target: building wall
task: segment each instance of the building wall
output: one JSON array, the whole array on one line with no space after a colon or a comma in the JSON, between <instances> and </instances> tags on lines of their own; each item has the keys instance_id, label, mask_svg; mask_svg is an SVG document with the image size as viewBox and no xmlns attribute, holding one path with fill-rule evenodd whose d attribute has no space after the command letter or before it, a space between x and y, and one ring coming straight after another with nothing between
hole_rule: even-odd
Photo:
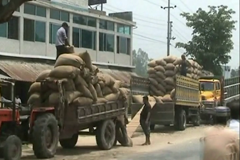
<instances>
[{"instance_id":1,"label":"building wall","mask_svg":"<svg viewBox=\"0 0 240 160\"><path fill-rule=\"evenodd\" d=\"M75 47L75 52L82 52L87 50L90 54L93 61L111 63L123 65L132 65L132 56L131 52L132 48L132 27L134 23L110 17L100 15L92 14L87 12L72 10L60 7L54 4L50 4L33 2L27 4L33 4L42 7L47 7L46 12L46 16L39 16L30 14L26 14L24 10L24 5L21 6L19 11L14 12L14 17L18 17L18 27L14 29L14 25L16 27L17 20L13 23L9 22L6 26L6 33L9 34L5 37L1 36L3 30L0 25L0 42L1 46L0 48L0 52L25 55L38 56L55 57L56 53L55 44L50 42L56 37L50 36L57 33L50 34L50 31L52 24L56 24L60 26L64 20L58 20L51 18L50 9L60 10L60 9L64 11L64 13L69 13L69 38L70 44L75 44L76 42L73 37L73 30L80 29L79 34L81 31L81 36L83 36L83 30L87 33L86 31L94 31L96 39L92 39L96 45L93 47L87 48L81 47ZM114 49L111 51L106 51L107 49L102 50L100 44L100 33L112 34L114 38ZM85 16L96 19L96 27L86 25L78 24L73 21L73 16L76 14L80 16ZM113 22L114 26L113 30L104 29L98 25L102 25L102 20L106 20L108 23ZM125 24L125 26L129 26L129 35L122 31L119 24ZM125 47L129 46L128 47L128 53L122 53L121 50L125 50L117 47L121 44L126 44ZM26 19L33 20L34 28L32 26L30 22L26 23ZM20 30L16 33L14 33L15 37L11 39L11 34L17 30ZM35 14L40 14L40 9L35 9ZM37 30L38 33L30 34L32 30ZM86 1L82 0L83 5L85 5ZM106 42L105 48L110 44ZM41 40L44 39L42 35L45 35L45 40ZM41 23L45 21L45 24ZM84 41L81 38L80 41Z\"/></svg>"}]
</instances>

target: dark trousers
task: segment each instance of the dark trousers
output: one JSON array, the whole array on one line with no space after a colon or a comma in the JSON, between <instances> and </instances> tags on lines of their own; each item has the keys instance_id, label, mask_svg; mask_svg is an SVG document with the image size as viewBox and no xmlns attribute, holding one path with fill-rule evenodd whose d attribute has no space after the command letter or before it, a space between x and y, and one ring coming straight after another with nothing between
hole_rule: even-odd
<instances>
[{"instance_id":1,"label":"dark trousers","mask_svg":"<svg viewBox=\"0 0 240 160\"><path fill-rule=\"evenodd\" d=\"M56 56L56 60L61 54L68 53L69 52L66 46L64 45L60 45L62 46L56 46L57 53Z\"/></svg>"},{"instance_id":2,"label":"dark trousers","mask_svg":"<svg viewBox=\"0 0 240 160\"><path fill-rule=\"evenodd\" d=\"M140 119L140 124L144 133L146 137L149 137L150 135L150 122L147 122L146 124L146 120L142 119Z\"/></svg>"}]
</instances>

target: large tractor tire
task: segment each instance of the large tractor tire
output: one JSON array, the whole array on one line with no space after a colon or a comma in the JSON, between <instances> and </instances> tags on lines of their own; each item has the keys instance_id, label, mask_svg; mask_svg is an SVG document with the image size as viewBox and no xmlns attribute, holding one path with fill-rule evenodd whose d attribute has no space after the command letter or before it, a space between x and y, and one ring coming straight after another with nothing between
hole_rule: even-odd
<instances>
[{"instance_id":1,"label":"large tractor tire","mask_svg":"<svg viewBox=\"0 0 240 160\"><path fill-rule=\"evenodd\" d=\"M176 118L175 123L174 125L176 130L178 130L182 131L186 129L187 119L186 113L184 109L181 109L177 111L176 114L177 114L175 118Z\"/></svg>"},{"instance_id":2,"label":"large tractor tire","mask_svg":"<svg viewBox=\"0 0 240 160\"><path fill-rule=\"evenodd\" d=\"M103 150L110 150L114 145L116 138L116 130L115 125L113 121L113 120L109 119L111 120L106 120L101 122L97 127L96 134L96 141L99 148Z\"/></svg>"},{"instance_id":3,"label":"large tractor tire","mask_svg":"<svg viewBox=\"0 0 240 160\"><path fill-rule=\"evenodd\" d=\"M120 122L117 122L116 127L116 140L123 146L127 146L132 147L133 145L133 143L131 139L127 134L126 126Z\"/></svg>"},{"instance_id":4,"label":"large tractor tire","mask_svg":"<svg viewBox=\"0 0 240 160\"><path fill-rule=\"evenodd\" d=\"M22 151L22 144L21 139L14 135L12 135L7 138L3 147L4 147L3 150L3 156L4 160L19 160L21 159Z\"/></svg>"},{"instance_id":5,"label":"large tractor tire","mask_svg":"<svg viewBox=\"0 0 240 160\"><path fill-rule=\"evenodd\" d=\"M33 150L36 157L40 159L46 158L50 158L54 157L55 154L58 146L59 136L59 130L58 123L54 115L50 113L45 113L45 114L38 116L34 123L32 136L33 142Z\"/></svg>"},{"instance_id":6,"label":"large tractor tire","mask_svg":"<svg viewBox=\"0 0 240 160\"><path fill-rule=\"evenodd\" d=\"M78 139L78 134L74 134L71 138L59 140L60 144L63 148L70 149L74 148L76 146Z\"/></svg>"}]
</instances>

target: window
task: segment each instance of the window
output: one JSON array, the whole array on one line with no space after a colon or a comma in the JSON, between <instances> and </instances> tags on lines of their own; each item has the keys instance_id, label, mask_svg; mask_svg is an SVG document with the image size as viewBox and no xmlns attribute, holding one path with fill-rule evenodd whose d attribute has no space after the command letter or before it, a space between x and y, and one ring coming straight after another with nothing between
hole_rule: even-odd
<instances>
[{"instance_id":1,"label":"window","mask_svg":"<svg viewBox=\"0 0 240 160\"><path fill-rule=\"evenodd\" d=\"M2 4L3 6L7 4L10 0L2 0ZM19 8L15 11L19 12L20 10L20 8Z\"/></svg>"},{"instance_id":2,"label":"window","mask_svg":"<svg viewBox=\"0 0 240 160\"><path fill-rule=\"evenodd\" d=\"M114 35L110 34L103 33L99 33L99 50L101 51L105 51L114 52Z\"/></svg>"},{"instance_id":3,"label":"window","mask_svg":"<svg viewBox=\"0 0 240 160\"><path fill-rule=\"evenodd\" d=\"M117 36L117 53L122 53L127 54L129 55L131 51L131 43L130 38L128 38Z\"/></svg>"},{"instance_id":4,"label":"window","mask_svg":"<svg viewBox=\"0 0 240 160\"><path fill-rule=\"evenodd\" d=\"M85 16L77 15L73 15L73 23L80 24L81 25L85 25L93 27L96 27L96 19L94 18L89 17Z\"/></svg>"},{"instance_id":5,"label":"window","mask_svg":"<svg viewBox=\"0 0 240 160\"><path fill-rule=\"evenodd\" d=\"M31 4L26 3L25 5L24 3L24 13L28 14L35 15L43 17L46 17L46 8L44 7L38 6Z\"/></svg>"},{"instance_id":6,"label":"window","mask_svg":"<svg viewBox=\"0 0 240 160\"><path fill-rule=\"evenodd\" d=\"M50 29L49 40L49 43L54 44L55 44L56 39L56 35L57 31L61 26L61 25L50 23L50 27L49 25Z\"/></svg>"},{"instance_id":7,"label":"window","mask_svg":"<svg viewBox=\"0 0 240 160\"><path fill-rule=\"evenodd\" d=\"M100 20L99 28L109 30L114 31L114 22L112 22L104 20Z\"/></svg>"},{"instance_id":8,"label":"window","mask_svg":"<svg viewBox=\"0 0 240 160\"><path fill-rule=\"evenodd\" d=\"M25 41L40 42L45 42L46 38L46 26L45 22L31 20L29 19L24 19L24 39Z\"/></svg>"},{"instance_id":9,"label":"window","mask_svg":"<svg viewBox=\"0 0 240 160\"><path fill-rule=\"evenodd\" d=\"M217 82L216 85L216 90L220 90L220 83Z\"/></svg>"},{"instance_id":10,"label":"window","mask_svg":"<svg viewBox=\"0 0 240 160\"><path fill-rule=\"evenodd\" d=\"M212 82L200 82L201 91L214 91L214 83Z\"/></svg>"},{"instance_id":11,"label":"window","mask_svg":"<svg viewBox=\"0 0 240 160\"><path fill-rule=\"evenodd\" d=\"M67 12L56 9L51 9L50 12L50 18L58 20L65 21L69 22L69 13Z\"/></svg>"},{"instance_id":12,"label":"window","mask_svg":"<svg viewBox=\"0 0 240 160\"><path fill-rule=\"evenodd\" d=\"M95 50L96 48L96 32L94 31L85 30L83 29L73 28L73 34L72 32L73 36L72 35L73 39L73 45L80 48L80 47L85 48L87 48Z\"/></svg>"},{"instance_id":13,"label":"window","mask_svg":"<svg viewBox=\"0 0 240 160\"><path fill-rule=\"evenodd\" d=\"M5 37L10 39L14 39L18 40L19 38L19 17L17 17L13 16L7 23L0 24L0 37Z\"/></svg>"},{"instance_id":14,"label":"window","mask_svg":"<svg viewBox=\"0 0 240 160\"><path fill-rule=\"evenodd\" d=\"M131 33L131 28L132 27L121 24L117 24L117 32L120 33L130 35Z\"/></svg>"}]
</instances>

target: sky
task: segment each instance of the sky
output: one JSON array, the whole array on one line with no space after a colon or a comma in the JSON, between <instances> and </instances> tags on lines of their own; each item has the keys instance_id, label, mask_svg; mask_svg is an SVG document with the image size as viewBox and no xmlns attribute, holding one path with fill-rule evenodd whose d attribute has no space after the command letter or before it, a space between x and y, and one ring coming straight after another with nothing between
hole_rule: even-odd
<instances>
[{"instance_id":1,"label":"sky","mask_svg":"<svg viewBox=\"0 0 240 160\"><path fill-rule=\"evenodd\" d=\"M167 5L167 0L107 0L107 4L104 5L103 8L107 13L129 11L133 11L133 18L137 25L137 26L133 31L133 49L137 49L140 48L148 53L150 58L157 58L166 56L167 52L167 10L162 9L161 6L166 7ZM236 24L236 30L233 31L233 36L234 48L230 54L232 58L229 64L232 68L237 68L239 65L239 25L239 0L171 0L171 6L178 6L171 10L170 18L173 23L172 36L177 39L171 41L171 45L170 52L171 55L179 56L185 51L182 49L176 49L175 46L176 42L188 42L191 38L192 29L187 27L185 24L186 22L184 18L180 16L180 13L185 12L194 13L198 8L207 9L209 5L217 6L220 5L226 5L237 13L233 17L234 20L238 21Z\"/></svg>"}]
</instances>

